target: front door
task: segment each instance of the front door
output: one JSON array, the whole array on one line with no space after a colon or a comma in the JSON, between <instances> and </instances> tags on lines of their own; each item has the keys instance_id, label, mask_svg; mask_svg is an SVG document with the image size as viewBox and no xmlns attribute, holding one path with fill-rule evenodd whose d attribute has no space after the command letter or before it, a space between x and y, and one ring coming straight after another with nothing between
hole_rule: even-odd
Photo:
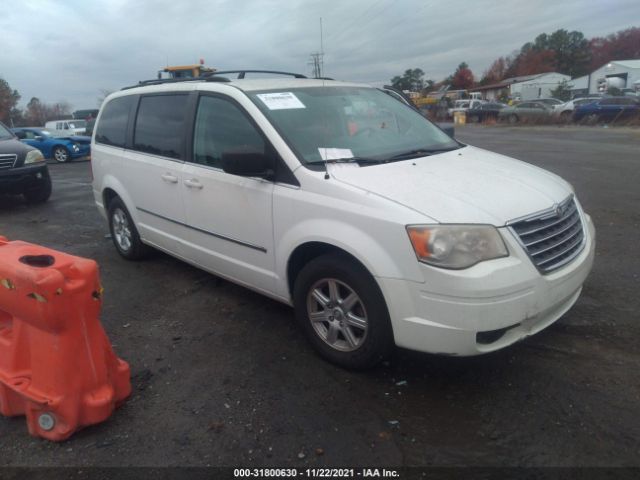
<instances>
[{"instance_id":1,"label":"front door","mask_svg":"<svg viewBox=\"0 0 640 480\"><path fill-rule=\"evenodd\" d=\"M272 210L273 182L258 178L242 177L225 173L221 167L222 153L227 152L255 152L266 153L271 147L243 109L229 98L215 95L202 94L198 103L194 130L192 151L183 169L183 197L189 231L189 235L186 253L190 260L225 277L265 292L274 292L275 286Z\"/></svg>"}]
</instances>

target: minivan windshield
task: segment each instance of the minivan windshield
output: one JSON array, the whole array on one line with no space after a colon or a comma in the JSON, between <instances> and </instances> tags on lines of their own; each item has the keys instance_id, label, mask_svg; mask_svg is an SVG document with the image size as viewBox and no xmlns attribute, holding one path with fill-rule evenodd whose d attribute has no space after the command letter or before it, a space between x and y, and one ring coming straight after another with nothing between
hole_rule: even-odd
<instances>
[{"instance_id":1,"label":"minivan windshield","mask_svg":"<svg viewBox=\"0 0 640 480\"><path fill-rule=\"evenodd\" d=\"M383 163L421 157L435 153L460 148L459 144L409 106L374 88L360 87L322 86L248 92L249 96L267 117L304 164L321 163L325 161L363 161L367 164Z\"/></svg>"}]
</instances>

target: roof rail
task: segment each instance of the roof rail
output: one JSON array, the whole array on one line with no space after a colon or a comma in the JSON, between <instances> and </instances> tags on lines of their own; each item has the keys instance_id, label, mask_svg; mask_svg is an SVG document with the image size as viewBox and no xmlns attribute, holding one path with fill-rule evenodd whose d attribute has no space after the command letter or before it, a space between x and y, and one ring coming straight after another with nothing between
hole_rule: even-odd
<instances>
[{"instance_id":1,"label":"roof rail","mask_svg":"<svg viewBox=\"0 0 640 480\"><path fill-rule=\"evenodd\" d=\"M205 78L209 78L214 77L221 74L238 74L237 79L244 79L247 72L248 73L263 73L281 75L292 76L296 78L307 78L306 76L301 74L288 72L265 70L227 70L223 71L217 71L204 74Z\"/></svg>"},{"instance_id":2,"label":"roof rail","mask_svg":"<svg viewBox=\"0 0 640 480\"><path fill-rule=\"evenodd\" d=\"M161 79L155 79L139 81L138 84L124 87L120 90L125 90L143 86L166 84L167 83L178 83L191 81L194 82L198 81L203 82L228 82L232 81L225 77L202 76L198 77L173 78Z\"/></svg>"}]
</instances>

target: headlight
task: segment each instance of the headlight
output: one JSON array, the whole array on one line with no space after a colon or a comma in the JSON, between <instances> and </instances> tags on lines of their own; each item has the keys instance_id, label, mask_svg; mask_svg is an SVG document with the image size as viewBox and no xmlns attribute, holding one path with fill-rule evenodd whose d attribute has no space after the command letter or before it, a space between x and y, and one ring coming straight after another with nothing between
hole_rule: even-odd
<instances>
[{"instance_id":1,"label":"headlight","mask_svg":"<svg viewBox=\"0 0 640 480\"><path fill-rule=\"evenodd\" d=\"M406 227L416 255L419 261L438 267L453 269L462 269L470 267L482 261L508 256L508 251L501 236L495 227L487 225L415 225Z\"/></svg>"},{"instance_id":2,"label":"headlight","mask_svg":"<svg viewBox=\"0 0 640 480\"><path fill-rule=\"evenodd\" d=\"M78 152L80 149L78 145L77 144L73 144L72 149L75 151L73 152Z\"/></svg>"},{"instance_id":3,"label":"headlight","mask_svg":"<svg viewBox=\"0 0 640 480\"><path fill-rule=\"evenodd\" d=\"M32 150L27 153L24 164L30 164L35 163L42 162L45 160L42 154L39 150Z\"/></svg>"}]
</instances>

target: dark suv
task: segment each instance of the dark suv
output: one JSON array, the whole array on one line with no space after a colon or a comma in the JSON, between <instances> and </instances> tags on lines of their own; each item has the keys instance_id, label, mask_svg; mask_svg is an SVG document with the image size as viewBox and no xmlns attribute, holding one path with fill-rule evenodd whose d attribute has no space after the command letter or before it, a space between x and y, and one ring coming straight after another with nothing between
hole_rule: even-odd
<instances>
[{"instance_id":1,"label":"dark suv","mask_svg":"<svg viewBox=\"0 0 640 480\"><path fill-rule=\"evenodd\" d=\"M0 194L23 194L28 203L37 203L44 202L50 197L52 188L50 176L42 153L38 150L22 143L15 136L4 124L0 123Z\"/></svg>"}]
</instances>

